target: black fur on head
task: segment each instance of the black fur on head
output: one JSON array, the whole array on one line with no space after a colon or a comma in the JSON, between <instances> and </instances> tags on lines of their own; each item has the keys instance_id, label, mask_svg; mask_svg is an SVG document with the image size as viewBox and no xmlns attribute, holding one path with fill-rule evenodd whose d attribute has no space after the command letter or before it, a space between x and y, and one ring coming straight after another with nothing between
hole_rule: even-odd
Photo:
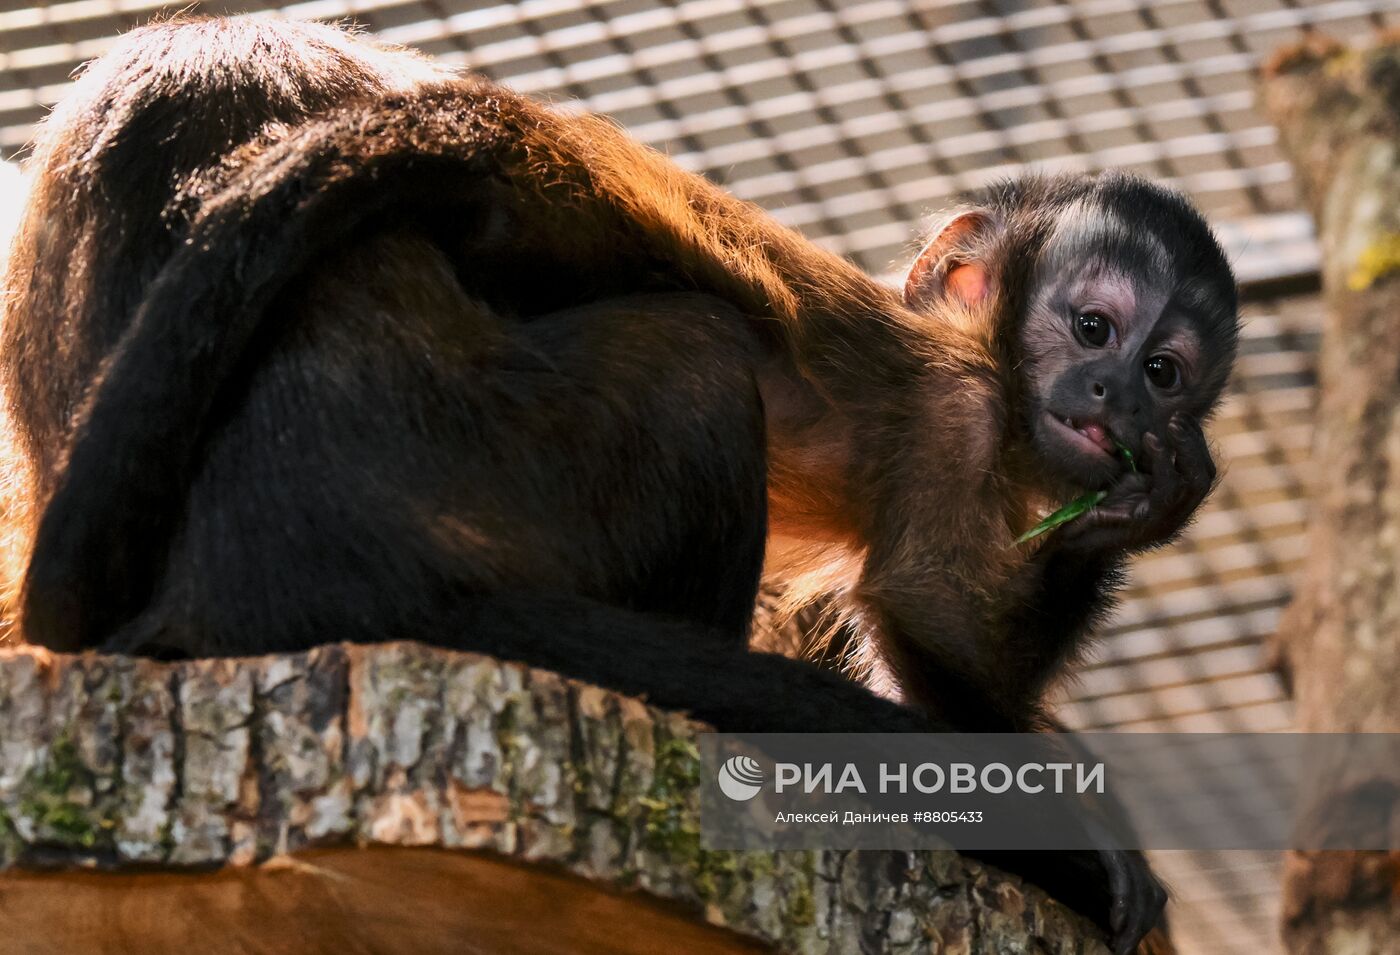
<instances>
[{"instance_id":1,"label":"black fur on head","mask_svg":"<svg viewBox=\"0 0 1400 955\"><path fill-rule=\"evenodd\" d=\"M1098 488L1122 471L1125 463L1113 451L1124 446L1140 458L1145 433L1161 435L1173 413L1204 423L1217 406L1233 365L1238 339L1237 290L1228 260L1203 217L1182 194L1128 173L1114 171L1097 174L1023 178L996 183L972 201L973 207L987 210L997 224L991 260L1005 277L997 340L1017 374L1013 384L1023 436L1060 478Z\"/></svg>"}]
</instances>

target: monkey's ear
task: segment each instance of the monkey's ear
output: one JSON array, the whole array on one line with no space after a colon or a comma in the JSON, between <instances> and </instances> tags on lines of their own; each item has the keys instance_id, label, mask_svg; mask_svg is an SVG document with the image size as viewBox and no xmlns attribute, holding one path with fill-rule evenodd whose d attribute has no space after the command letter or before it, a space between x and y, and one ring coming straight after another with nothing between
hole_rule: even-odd
<instances>
[{"instance_id":1,"label":"monkey's ear","mask_svg":"<svg viewBox=\"0 0 1400 955\"><path fill-rule=\"evenodd\" d=\"M948 298L967 306L980 304L993 293L993 272L985 254L990 242L1001 226L998 217L989 211L977 209L961 212L938 228L914 261L905 282L903 295L906 305L916 309L929 306L941 299Z\"/></svg>"}]
</instances>

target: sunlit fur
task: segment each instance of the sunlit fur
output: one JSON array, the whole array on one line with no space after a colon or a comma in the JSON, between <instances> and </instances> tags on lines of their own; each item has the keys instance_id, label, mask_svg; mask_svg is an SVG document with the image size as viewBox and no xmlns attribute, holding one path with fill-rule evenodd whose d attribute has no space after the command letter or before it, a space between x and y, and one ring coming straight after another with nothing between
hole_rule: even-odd
<instances>
[{"instance_id":1,"label":"sunlit fur","mask_svg":"<svg viewBox=\"0 0 1400 955\"><path fill-rule=\"evenodd\" d=\"M891 290L625 135L606 119L557 112L475 78L451 79L421 61L316 26L196 20L135 32L92 70L42 133L34 159L38 188L11 268L12 310L24 320L6 322L7 369L23 440L34 463L39 502L53 492L79 436L93 449L65 476L69 490L89 501L100 483L104 504L67 553L111 552L102 580L129 601L152 585L138 579L157 560L164 518L129 498L133 487L163 508L180 501L191 441L157 439L155 429L189 426L125 408L126 399L155 404L145 386L103 382L98 370L137 347L114 348L143 299L150 314L149 284L187 231L200 234L211 252L185 255L200 276L219 276L254 238L271 276L280 266L277 229L301 216L331 216L308 240L330 247L347 198L374 209L433 201L489 211L452 252L469 260L478 295L524 315L590 301L632 287L689 287L719 295L750 316L769 356L756 372L767 406L771 574L785 582L795 606L836 593L867 626L869 645L899 676L901 698L938 708L928 672L973 683L1012 712L1023 712L1069 652L1066 646L1036 653L1025 674L1001 665L1013 637L1004 618L1025 596L1024 568L1035 549L1010 547L1011 540L1067 488L1035 463L1019 413L1026 356L1020 320L1031 270L1055 230L1088 209L1129 205L1146 189L1160 208L1160 245L1203 276L1221 276L1223 265L1199 247L1198 216L1175 195L1120 176L1031 179L996 186L978 201L996 227L970 233L961 254L985 261L997 280L986 302L911 309ZM223 145L206 141L207 123L166 137L163 152L133 145L152 122L170 122L168 108L152 113L150 98L175 98L184 110L217 114L232 96L237 114L218 124ZM212 44L231 60L257 63L247 89L193 83ZM124 463L127 481L98 480L138 434L168 456ZM550 282L531 281L525 263L549 261ZM244 224L273 206L281 210L260 233ZM84 588L63 570L52 586L77 594ZM159 399L175 410L202 404L172 394ZM1199 390L1208 408L1219 388L1214 381ZM941 644L947 631L967 633L952 649ZM1233 321L1233 309L1216 294L1217 313ZM368 174L383 179L383 189L364 190ZM1212 368L1228 369L1227 348ZM131 197L110 195L118 181Z\"/></svg>"},{"instance_id":2,"label":"sunlit fur","mask_svg":"<svg viewBox=\"0 0 1400 955\"><path fill-rule=\"evenodd\" d=\"M35 463L39 500L46 499L62 471L84 397L96 401L99 363L118 339L160 265L186 229L238 219L248 201L271 203L279 186L326 194L374 167L459 163L519 184L502 205L511 222L529 216L530 232L487 230L462 250L480 262L482 282L516 277L515 261L551 260L553 282L532 284L541 301L517 301L516 310L539 310L606 295L615 276L664 263L689 284L721 295L762 320L761 332L779 350L780 375L793 375L791 418L770 417L772 445L770 496L775 524L791 518L802 532L840 525L852 535L868 533L868 521L846 507L844 482L828 479L850 466L847 442L829 439L840 416L869 425L863 407L870 384L931 372L946 376L944 440L951 470L994 447L985 440L970 443L954 406L987 400L997 374L993 357L968 336L902 308L897 293L634 141L605 119L559 113L476 79L443 80L424 64L389 53L387 70L371 46L352 44L369 58L340 66L346 40L336 31L309 25L195 21L137 31L87 73L72 98L44 125L33 160L38 185L8 279L24 322L10 322L5 345L22 437ZM167 134L162 152L131 146L147 123L170 120L168 106L153 117L139 97L172 97L194 116L220 113L219 96L246 97L236 118L218 127L231 152L217 166L200 165L210 142ZM257 75L338 76L338 82L291 96L291 84L246 92L199 89L185 78L215 40L229 57L257 59ZM130 79L154 70L169 74L143 86ZM141 573L127 540L124 573ZM131 465L181 473L169 460ZM93 194L118 182L130 197ZM63 328L57 354L40 343ZM805 560L794 576L823 575ZM99 203L113 211L97 218L87 211ZM112 515L130 510L112 500ZM824 440L831 451L811 453Z\"/></svg>"}]
</instances>

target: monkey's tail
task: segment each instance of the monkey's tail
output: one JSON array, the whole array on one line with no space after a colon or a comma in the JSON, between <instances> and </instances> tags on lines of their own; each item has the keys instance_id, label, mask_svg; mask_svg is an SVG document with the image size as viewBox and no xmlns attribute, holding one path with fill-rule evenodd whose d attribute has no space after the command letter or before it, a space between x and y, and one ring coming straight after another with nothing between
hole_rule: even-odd
<instances>
[{"instance_id":1,"label":"monkey's tail","mask_svg":"<svg viewBox=\"0 0 1400 955\"><path fill-rule=\"evenodd\" d=\"M636 612L574 595L546 593L489 592L463 594L447 606L407 609L395 633L354 635L372 641L401 638L513 660L646 699L657 707L684 712L725 732L927 732L950 729L920 713L877 696L840 675L779 654L752 653L731 634L714 633L689 620Z\"/></svg>"}]
</instances>

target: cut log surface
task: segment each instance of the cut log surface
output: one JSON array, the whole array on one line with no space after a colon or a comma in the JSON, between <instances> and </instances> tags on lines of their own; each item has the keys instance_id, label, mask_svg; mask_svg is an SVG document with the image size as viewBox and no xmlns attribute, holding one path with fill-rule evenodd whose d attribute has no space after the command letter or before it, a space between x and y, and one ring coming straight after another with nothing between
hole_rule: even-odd
<instances>
[{"instance_id":1,"label":"cut log surface","mask_svg":"<svg viewBox=\"0 0 1400 955\"><path fill-rule=\"evenodd\" d=\"M365 647L332 645L299 655L171 664L102 656L52 657L17 649L0 657L0 953L373 953L912 952L1076 955L1105 952L1096 930L1030 885L949 852L719 852L702 849L698 833L698 723L613 693L489 658L405 643Z\"/></svg>"}]
</instances>

